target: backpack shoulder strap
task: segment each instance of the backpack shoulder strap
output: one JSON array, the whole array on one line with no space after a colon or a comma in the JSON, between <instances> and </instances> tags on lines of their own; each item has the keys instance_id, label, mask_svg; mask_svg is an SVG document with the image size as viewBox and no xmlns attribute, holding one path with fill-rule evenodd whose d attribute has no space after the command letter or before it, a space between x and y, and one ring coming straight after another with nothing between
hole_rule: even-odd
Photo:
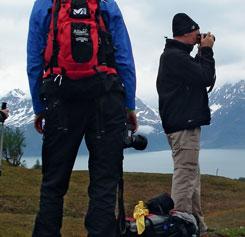
<instances>
[{"instance_id":1,"label":"backpack shoulder strap","mask_svg":"<svg viewBox=\"0 0 245 237\"><path fill-rule=\"evenodd\" d=\"M96 16L96 20L100 28L104 31L108 31L107 25L106 24L102 13L100 7L101 0L97 0L98 7L97 9Z\"/></svg>"},{"instance_id":2,"label":"backpack shoulder strap","mask_svg":"<svg viewBox=\"0 0 245 237\"><path fill-rule=\"evenodd\" d=\"M59 11L61 7L61 0L52 0L53 4L54 4L53 9L54 7L53 14L53 48L53 53L51 59L50 66L51 72L52 74L53 67L57 67L58 65L58 59L57 61L59 51L59 47L57 42L58 26L58 19Z\"/></svg>"}]
</instances>

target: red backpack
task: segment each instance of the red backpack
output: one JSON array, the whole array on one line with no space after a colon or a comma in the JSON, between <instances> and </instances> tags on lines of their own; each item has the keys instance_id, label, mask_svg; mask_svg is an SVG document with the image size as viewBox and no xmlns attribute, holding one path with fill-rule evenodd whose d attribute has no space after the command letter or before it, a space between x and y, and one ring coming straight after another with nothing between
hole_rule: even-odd
<instances>
[{"instance_id":1,"label":"red backpack","mask_svg":"<svg viewBox=\"0 0 245 237\"><path fill-rule=\"evenodd\" d=\"M100 12L99 0L54 0L52 10L52 15L48 37L47 46L45 50L45 64L46 68L44 77L47 77L51 74L61 75L66 76L72 80L76 80L92 76L99 72L104 72L107 74L116 74L114 58L114 48L113 50L111 35L106 29L103 19Z\"/></svg>"}]
</instances>

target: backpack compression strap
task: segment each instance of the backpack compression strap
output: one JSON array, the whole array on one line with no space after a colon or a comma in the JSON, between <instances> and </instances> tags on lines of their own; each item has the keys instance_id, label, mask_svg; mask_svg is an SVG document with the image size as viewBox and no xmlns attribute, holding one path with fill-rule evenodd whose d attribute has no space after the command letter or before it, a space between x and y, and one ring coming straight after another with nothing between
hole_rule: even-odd
<instances>
[{"instance_id":1,"label":"backpack compression strap","mask_svg":"<svg viewBox=\"0 0 245 237\"><path fill-rule=\"evenodd\" d=\"M53 73L53 67L58 67L58 59L59 47L57 42L58 28L58 18L59 12L61 5L61 0L56 0L54 1L55 7L54 5L53 22L53 52L50 63L50 70L52 75Z\"/></svg>"}]
</instances>

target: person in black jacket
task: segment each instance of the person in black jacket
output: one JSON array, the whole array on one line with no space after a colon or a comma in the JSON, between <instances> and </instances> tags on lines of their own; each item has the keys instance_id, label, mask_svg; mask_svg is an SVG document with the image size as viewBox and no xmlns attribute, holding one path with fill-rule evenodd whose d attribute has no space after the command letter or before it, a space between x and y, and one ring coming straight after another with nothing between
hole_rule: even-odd
<instances>
[{"instance_id":1,"label":"person in black jacket","mask_svg":"<svg viewBox=\"0 0 245 237\"><path fill-rule=\"evenodd\" d=\"M195 215L199 222L200 236L207 236L207 227L204 221L200 203L200 174L198 156L199 158L199 152L201 125L210 125L210 111L208 103L208 94L207 90L211 91L215 82L215 63L212 49L214 42L214 37L210 32L206 35L200 34L198 24L192 20L189 16L184 13L179 13L174 16L172 24L173 35L173 39L167 39L164 51L161 56L159 70L157 80L157 89L159 96L159 110L162 121L162 124L172 150L172 155L174 163L174 170L171 194L174 201L176 210ZM193 49L195 44L198 44L198 52L194 59L190 54Z\"/></svg>"},{"instance_id":2,"label":"person in black jacket","mask_svg":"<svg viewBox=\"0 0 245 237\"><path fill-rule=\"evenodd\" d=\"M7 109L2 109L4 110L0 110L0 122L2 123L7 119L9 112L9 110Z\"/></svg>"}]
</instances>

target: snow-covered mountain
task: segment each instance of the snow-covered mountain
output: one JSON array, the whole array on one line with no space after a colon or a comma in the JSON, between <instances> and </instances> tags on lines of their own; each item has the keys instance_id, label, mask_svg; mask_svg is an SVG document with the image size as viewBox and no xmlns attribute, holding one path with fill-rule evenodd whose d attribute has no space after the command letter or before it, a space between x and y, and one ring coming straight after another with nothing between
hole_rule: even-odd
<instances>
[{"instance_id":1,"label":"snow-covered mountain","mask_svg":"<svg viewBox=\"0 0 245 237\"><path fill-rule=\"evenodd\" d=\"M25 155L40 155L41 147L41 136L34 130L33 126L33 122L34 116L33 112L31 99L22 91L18 89L14 89L2 97L0 101L5 101L10 111L10 115L8 119L5 124L12 127L19 127L24 130L26 138L26 142ZM154 110L148 106L143 103L143 101L138 98L136 100L136 111L139 123L140 124L138 133L143 134L147 136L149 141L148 150L159 150L163 148L164 144L164 136L162 136L162 132L160 119L158 113Z\"/></svg>"},{"instance_id":2,"label":"snow-covered mountain","mask_svg":"<svg viewBox=\"0 0 245 237\"><path fill-rule=\"evenodd\" d=\"M159 114L155 109L148 106L140 99L138 97L136 100L136 111L139 127L138 131L137 133L145 135L148 139L148 143L147 150L150 151L154 151L161 150L169 148L166 138L163 133L162 126Z\"/></svg>"},{"instance_id":3,"label":"snow-covered mountain","mask_svg":"<svg viewBox=\"0 0 245 237\"><path fill-rule=\"evenodd\" d=\"M206 126L201 130L203 131L201 143L203 148L245 148L245 81L241 81L235 84L228 84L214 90L210 95L210 106L212 113L212 122L211 126ZM0 101L6 101L10 110L10 116L6 122L7 126L19 127L25 131L26 141L25 155L40 155L41 149L41 141L42 137L36 133L33 127L33 117L34 119L31 100L25 93L18 89L14 89L0 99ZM138 132L147 136L149 143L147 150L151 151L156 150L168 149L169 147L163 133L161 123L158 112L149 106L146 105L141 99L137 98L136 101L136 111L140 127Z\"/></svg>"},{"instance_id":4,"label":"snow-covered mountain","mask_svg":"<svg viewBox=\"0 0 245 237\"><path fill-rule=\"evenodd\" d=\"M6 101L8 107L10 111L10 115L5 125L9 126L22 127L33 123L34 116L33 112L31 99L22 91L19 89L14 89L1 98L1 101ZM143 103L143 101L136 97L136 111L140 126L140 131L147 134L149 133L156 132L155 127L160 124L160 120L158 112Z\"/></svg>"},{"instance_id":5,"label":"snow-covered mountain","mask_svg":"<svg viewBox=\"0 0 245 237\"><path fill-rule=\"evenodd\" d=\"M7 121L6 119L6 125L10 126L21 127L22 127L28 124L32 123L34 117L33 113L32 104L31 100L27 98L27 95L22 91L18 89L14 89L1 98L1 101L6 101L7 105L10 110L10 115L8 119Z\"/></svg>"},{"instance_id":6,"label":"snow-covered mountain","mask_svg":"<svg viewBox=\"0 0 245 237\"><path fill-rule=\"evenodd\" d=\"M221 87L216 89L211 93L210 98L210 106L212 113L212 121L211 126L204 127L203 132L202 146L210 148L241 148L245 149L245 79L235 84L227 84Z\"/></svg>"}]
</instances>

